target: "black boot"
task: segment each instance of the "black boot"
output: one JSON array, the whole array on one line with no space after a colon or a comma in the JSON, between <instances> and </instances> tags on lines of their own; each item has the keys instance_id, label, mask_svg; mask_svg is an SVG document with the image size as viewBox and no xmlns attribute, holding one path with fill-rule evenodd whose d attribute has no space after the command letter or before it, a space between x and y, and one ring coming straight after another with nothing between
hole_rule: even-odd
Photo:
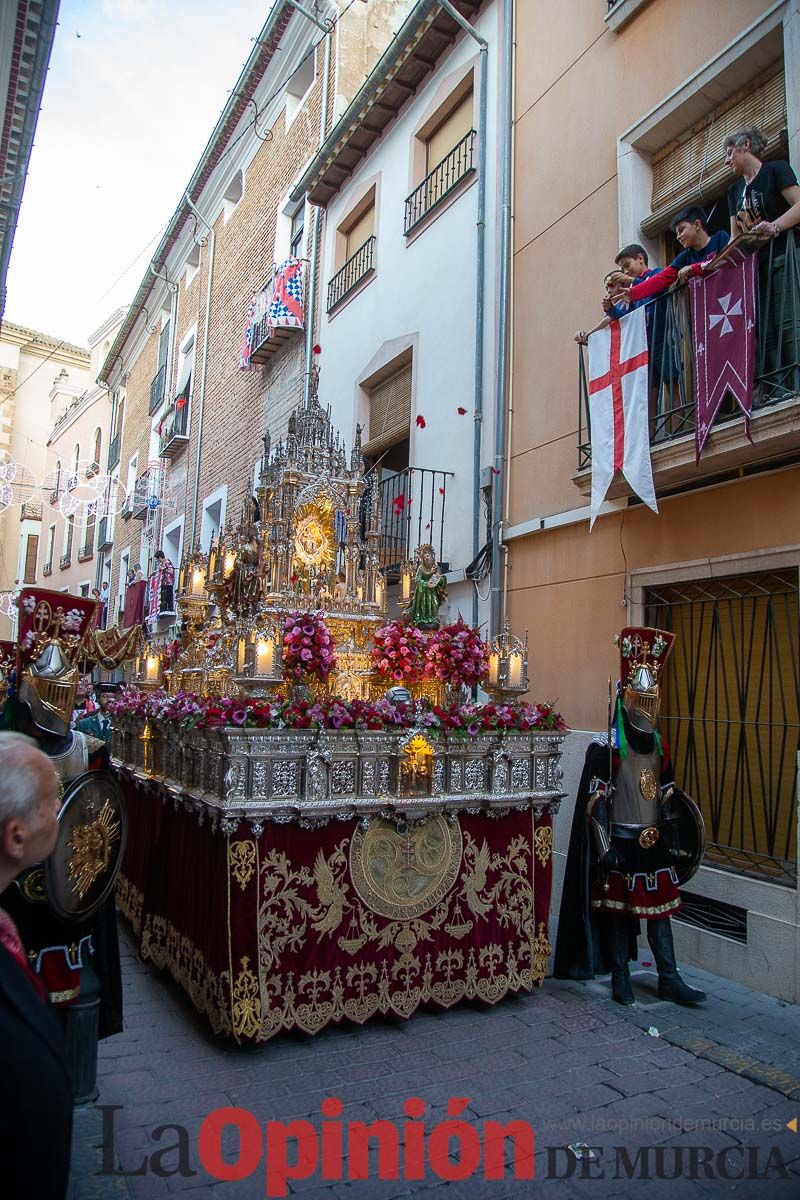
<instances>
[{"instance_id":1,"label":"black boot","mask_svg":"<svg viewBox=\"0 0 800 1200\"><path fill-rule=\"evenodd\" d=\"M612 915L607 920L608 947L612 970L611 974L612 996L617 1003L629 1007L636 1002L631 983L629 967L629 932L627 919Z\"/></svg>"},{"instance_id":2,"label":"black boot","mask_svg":"<svg viewBox=\"0 0 800 1200\"><path fill-rule=\"evenodd\" d=\"M658 971L658 998L669 1000L681 1005L690 1006L706 1000L706 993L691 987L682 980L677 968L673 940L671 922L669 918L647 921L647 937L655 958Z\"/></svg>"}]
</instances>

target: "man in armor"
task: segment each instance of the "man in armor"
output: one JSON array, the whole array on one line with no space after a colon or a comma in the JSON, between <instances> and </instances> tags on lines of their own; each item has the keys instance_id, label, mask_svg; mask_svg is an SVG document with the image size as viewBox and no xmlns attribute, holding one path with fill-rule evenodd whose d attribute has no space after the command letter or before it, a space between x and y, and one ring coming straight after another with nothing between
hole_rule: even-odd
<instances>
[{"instance_id":1,"label":"man in armor","mask_svg":"<svg viewBox=\"0 0 800 1200\"><path fill-rule=\"evenodd\" d=\"M609 736L592 742L588 748L575 811L561 905L554 973L557 978L588 978L611 971L613 999L626 1006L635 1003L628 962L636 957L640 918L646 920L647 938L657 964L659 997L687 1006L706 1000L706 994L685 984L677 969L670 918L681 906L679 887L699 866L703 841L702 818L693 802L676 788L668 750L657 729L660 695L659 680L674 643L674 633L650 628L627 628L620 633L621 681L613 722L609 702Z\"/></svg>"},{"instance_id":2,"label":"man in armor","mask_svg":"<svg viewBox=\"0 0 800 1200\"><path fill-rule=\"evenodd\" d=\"M3 727L30 735L50 760L58 776L62 792L87 771L99 770L109 762L104 741L70 728L80 676L79 660L98 605L94 600L36 588L23 589L19 597L19 624L14 687L7 697L2 717ZM91 961L100 979L100 1037L108 1036L122 1030L122 994L118 939L113 893L91 917L67 920L51 911L46 893L44 864L37 864L24 871L0 897L0 905L13 917L32 967L56 1007L66 1007L80 996L81 970Z\"/></svg>"}]
</instances>

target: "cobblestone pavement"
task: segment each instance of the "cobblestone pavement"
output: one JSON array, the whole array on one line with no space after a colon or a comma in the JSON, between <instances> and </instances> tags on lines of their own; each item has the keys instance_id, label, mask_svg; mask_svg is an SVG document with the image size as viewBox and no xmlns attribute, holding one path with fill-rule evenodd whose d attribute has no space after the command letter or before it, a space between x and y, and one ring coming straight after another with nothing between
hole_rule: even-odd
<instances>
[{"instance_id":1,"label":"cobblestone pavement","mask_svg":"<svg viewBox=\"0 0 800 1200\"><path fill-rule=\"evenodd\" d=\"M688 1010L657 1000L654 974L642 970L635 977L638 1005L626 1010L612 1002L607 982L583 984L547 980L542 990L489 1007L462 1005L447 1012L426 1009L407 1022L391 1019L327 1030L316 1037L285 1035L259 1048L241 1048L215 1038L169 979L139 962L127 931L123 929L126 1032L100 1045L100 1104L114 1120L114 1140L103 1145L101 1109L78 1113L72 1200L166 1198L186 1192L186 1200L249 1200L266 1196L264 1157L249 1179L221 1183L205 1173L196 1154L196 1137L206 1114L229 1105L250 1110L260 1124L305 1119L320 1131L322 1099L336 1096L344 1106L341 1121L405 1121L403 1102L414 1095L424 1100L427 1132L444 1120L450 1097L468 1098L464 1114L484 1148L492 1141L483 1122L523 1120L535 1129L535 1180L483 1179L481 1166L468 1180L444 1182L429 1168L421 1181L379 1182L373 1157L368 1180L324 1184L320 1175L289 1181L289 1193L310 1200L387 1200L402 1196L456 1200L501 1200L545 1191L551 1197L629 1200L647 1179L649 1199L718 1196L794 1200L800 1196L800 1134L787 1125L800 1114L800 1009L700 971L685 970L686 979L710 992L703 1009ZM178 1124L187 1131L186 1176L178 1173L177 1131L158 1127ZM597 1148L595 1161L578 1161L567 1146L583 1142ZM104 1155L128 1174L101 1175ZM224 1157L235 1162L239 1150L224 1141Z\"/></svg>"}]
</instances>

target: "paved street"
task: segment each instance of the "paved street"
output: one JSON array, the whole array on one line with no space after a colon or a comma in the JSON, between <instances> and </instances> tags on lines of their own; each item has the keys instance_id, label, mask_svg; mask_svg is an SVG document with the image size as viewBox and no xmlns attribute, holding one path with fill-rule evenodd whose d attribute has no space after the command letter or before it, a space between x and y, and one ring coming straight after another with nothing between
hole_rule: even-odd
<instances>
[{"instance_id":1,"label":"paved street","mask_svg":"<svg viewBox=\"0 0 800 1200\"><path fill-rule=\"evenodd\" d=\"M261 1124L306 1118L319 1131L323 1098L336 1096L344 1105L341 1121L404 1121L402 1102L415 1095L425 1101L427 1130L444 1120L449 1097L469 1098L463 1117L483 1136L484 1121L523 1119L535 1129L535 1181L483 1180L481 1167L469 1180L445 1183L429 1170L422 1181L323 1183L318 1173L288 1183L304 1200L444 1196L451 1200L529 1196L542 1187L552 1196L632 1197L647 1178L649 1197L717 1196L795 1198L800 1196L800 1136L785 1125L800 1114L800 1009L699 971L685 970L686 979L710 992L703 1010L684 1010L656 999L654 975L645 969L635 976L638 1006L626 1011L611 1001L607 983L573 984L548 980L540 992L509 1000L492 1009L464 1005L448 1012L424 1011L408 1022L392 1019L325 1031L317 1037L284 1036L254 1051L216 1040L170 980L138 962L128 930L123 926L126 1032L101 1045L99 1105L116 1105L114 1150L122 1168L131 1173L147 1161L163 1171L104 1177L100 1111L95 1108L77 1114L74 1200L114 1197L169 1197L185 1190L189 1200L248 1200L265 1195L264 1161L242 1182L218 1182L204 1172L197 1158L196 1137L206 1113L228 1105L249 1109ZM170 1129L153 1138L156 1127L176 1124L187 1129L186 1175L177 1174L178 1151L166 1151L180 1136ZM578 1163L566 1146L583 1141L598 1148L599 1161ZM785 1177L738 1178L764 1169L785 1164Z\"/></svg>"}]
</instances>

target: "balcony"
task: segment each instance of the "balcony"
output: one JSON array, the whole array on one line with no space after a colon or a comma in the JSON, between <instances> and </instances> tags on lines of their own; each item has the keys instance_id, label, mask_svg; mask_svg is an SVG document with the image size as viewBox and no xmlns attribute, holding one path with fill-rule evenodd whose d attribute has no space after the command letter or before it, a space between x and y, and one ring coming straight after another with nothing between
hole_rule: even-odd
<instances>
[{"instance_id":1,"label":"balcony","mask_svg":"<svg viewBox=\"0 0 800 1200\"><path fill-rule=\"evenodd\" d=\"M94 555L94 544L93 539L91 541L87 541L78 551L78 562L85 562L91 560Z\"/></svg>"},{"instance_id":2,"label":"balcony","mask_svg":"<svg viewBox=\"0 0 800 1200\"><path fill-rule=\"evenodd\" d=\"M61 570L69 568L71 564L71 549L61 556L59 561L59 565Z\"/></svg>"},{"instance_id":3,"label":"balcony","mask_svg":"<svg viewBox=\"0 0 800 1200\"><path fill-rule=\"evenodd\" d=\"M374 274L374 256L376 237L373 235L350 257L341 269L328 283L327 312L331 312L363 282Z\"/></svg>"},{"instance_id":4,"label":"balcony","mask_svg":"<svg viewBox=\"0 0 800 1200\"><path fill-rule=\"evenodd\" d=\"M189 402L186 396L176 398L174 409L168 412L164 420L164 427L160 438L159 451L160 456L172 459L178 456L189 441Z\"/></svg>"},{"instance_id":5,"label":"balcony","mask_svg":"<svg viewBox=\"0 0 800 1200\"><path fill-rule=\"evenodd\" d=\"M250 334L251 347L250 362L259 365L264 365L289 341L304 332L300 326L281 323L289 318L270 317L272 302L275 297L275 280L269 282L258 296L259 309L264 315L254 322ZM305 275L303 281L302 316L305 320Z\"/></svg>"},{"instance_id":6,"label":"balcony","mask_svg":"<svg viewBox=\"0 0 800 1200\"><path fill-rule=\"evenodd\" d=\"M98 531L97 548L99 553L111 547L113 544L111 533L111 521L109 517L102 517L98 525Z\"/></svg>"},{"instance_id":7,"label":"balcony","mask_svg":"<svg viewBox=\"0 0 800 1200\"><path fill-rule=\"evenodd\" d=\"M151 383L150 387L148 411L150 416L158 409L164 398L166 389L166 363L161 365Z\"/></svg>"},{"instance_id":8,"label":"balcony","mask_svg":"<svg viewBox=\"0 0 800 1200\"><path fill-rule=\"evenodd\" d=\"M131 507L132 516L136 519L144 519L149 509L149 503L151 495L150 473L149 469L136 479Z\"/></svg>"},{"instance_id":9,"label":"balcony","mask_svg":"<svg viewBox=\"0 0 800 1200\"><path fill-rule=\"evenodd\" d=\"M109 445L107 470L110 472L120 462L121 440L121 431L114 436Z\"/></svg>"},{"instance_id":10,"label":"balcony","mask_svg":"<svg viewBox=\"0 0 800 1200\"><path fill-rule=\"evenodd\" d=\"M426 217L448 198L463 180L475 172L474 155L475 130L471 130L427 176L405 201L404 235L408 236Z\"/></svg>"},{"instance_id":11,"label":"balcony","mask_svg":"<svg viewBox=\"0 0 800 1200\"><path fill-rule=\"evenodd\" d=\"M38 501L26 501L21 506L21 520L26 520L41 521L42 517L42 503L39 499Z\"/></svg>"},{"instance_id":12,"label":"balcony","mask_svg":"<svg viewBox=\"0 0 800 1200\"><path fill-rule=\"evenodd\" d=\"M53 567L51 560L43 565L43 569L42 572L44 577L48 577L52 575Z\"/></svg>"},{"instance_id":13,"label":"balcony","mask_svg":"<svg viewBox=\"0 0 800 1200\"><path fill-rule=\"evenodd\" d=\"M659 493L713 477L722 477L767 460L780 460L800 454L800 246L796 234L787 234L786 254L760 263L755 372L751 422L752 444L746 439L742 414L729 396L722 404L699 463L695 455L695 368L688 287L680 288L650 302L651 345L655 353L650 368L650 443L654 482ZM579 347L578 432L578 468L571 480L585 497L591 494L591 434L589 413L587 357L585 347ZM608 490L609 500L631 494L627 484L618 475Z\"/></svg>"},{"instance_id":14,"label":"balcony","mask_svg":"<svg viewBox=\"0 0 800 1200\"><path fill-rule=\"evenodd\" d=\"M88 479L96 476L100 471L100 465L96 462L92 462L86 467L85 476Z\"/></svg>"},{"instance_id":15,"label":"balcony","mask_svg":"<svg viewBox=\"0 0 800 1200\"><path fill-rule=\"evenodd\" d=\"M378 549L380 564L390 578L397 578L401 567L419 545L429 543L433 545L438 561L446 571L449 565L443 561L445 552L445 511L448 481L453 477L453 472L411 467L396 473L384 473L378 484L381 521L381 535Z\"/></svg>"}]
</instances>

